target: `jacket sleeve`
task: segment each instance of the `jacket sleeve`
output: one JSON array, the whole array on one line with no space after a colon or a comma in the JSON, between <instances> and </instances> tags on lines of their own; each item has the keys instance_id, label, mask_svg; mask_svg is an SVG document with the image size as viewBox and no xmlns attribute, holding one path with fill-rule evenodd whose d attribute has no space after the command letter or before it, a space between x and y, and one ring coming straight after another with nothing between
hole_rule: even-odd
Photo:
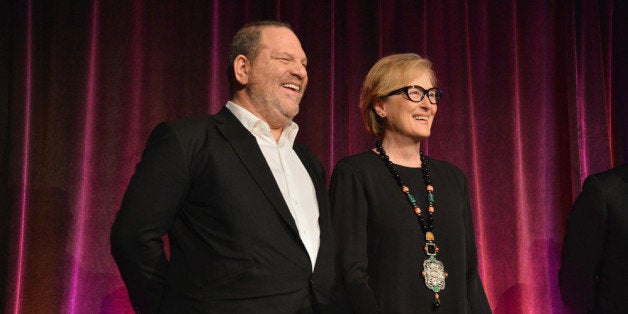
<instances>
[{"instance_id":1,"label":"jacket sleeve","mask_svg":"<svg viewBox=\"0 0 628 314\"><path fill-rule=\"evenodd\" d=\"M351 167L341 162L334 169L330 185L330 194L332 206L332 218L337 247L338 270L340 274L340 280L349 300L350 305L356 313L378 313L378 308L376 298L368 284L369 276L367 272L368 261L367 252L367 223L368 211L367 200L362 182L360 178Z\"/></svg>"},{"instance_id":2,"label":"jacket sleeve","mask_svg":"<svg viewBox=\"0 0 628 314\"><path fill-rule=\"evenodd\" d=\"M136 166L136 170L131 179L111 230L111 251L128 290L130 300L136 312L152 313L157 311L168 267L168 262L163 245L162 236L167 234L176 213L182 203L189 188L188 162L178 137L169 125L161 123L151 134L141 160Z\"/></svg>"}]
</instances>

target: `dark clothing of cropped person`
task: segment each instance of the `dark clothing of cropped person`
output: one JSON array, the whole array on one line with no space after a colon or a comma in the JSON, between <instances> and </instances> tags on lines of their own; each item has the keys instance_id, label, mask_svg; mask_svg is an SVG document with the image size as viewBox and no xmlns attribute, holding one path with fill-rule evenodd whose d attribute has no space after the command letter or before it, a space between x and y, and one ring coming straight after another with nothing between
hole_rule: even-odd
<instances>
[{"instance_id":1,"label":"dark clothing of cropped person","mask_svg":"<svg viewBox=\"0 0 628 314\"><path fill-rule=\"evenodd\" d=\"M628 163L609 170L589 176L584 182L582 191L576 199L567 220L567 228L563 246L559 282L562 299L572 313L628 313Z\"/></svg>"},{"instance_id":2,"label":"dark clothing of cropped person","mask_svg":"<svg viewBox=\"0 0 628 314\"><path fill-rule=\"evenodd\" d=\"M307 85L307 59L299 41L289 25L274 20L246 24L234 37L229 52L231 99L221 111L214 115L192 117L159 125L154 130L129 185L111 231L112 252L128 290L134 310L144 313L324 313L330 300L334 276L334 248L328 195L326 190L324 169L319 161L307 148L294 140L299 128L292 120L298 111L299 103ZM169 237L170 259L166 258L162 240L164 234Z\"/></svg>"}]
</instances>

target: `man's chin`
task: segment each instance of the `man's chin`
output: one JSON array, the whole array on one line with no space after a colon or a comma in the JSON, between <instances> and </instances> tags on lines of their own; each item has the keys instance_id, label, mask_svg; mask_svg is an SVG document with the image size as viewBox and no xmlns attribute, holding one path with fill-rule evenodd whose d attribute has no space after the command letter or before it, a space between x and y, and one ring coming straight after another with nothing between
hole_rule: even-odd
<instances>
[{"instance_id":1,"label":"man's chin","mask_svg":"<svg viewBox=\"0 0 628 314\"><path fill-rule=\"evenodd\" d=\"M286 126L292 123L293 119L296 115L290 115L282 113L280 113L273 116L268 116L266 120L266 121L271 127L276 128L281 128Z\"/></svg>"},{"instance_id":2,"label":"man's chin","mask_svg":"<svg viewBox=\"0 0 628 314\"><path fill-rule=\"evenodd\" d=\"M288 110L283 110L285 111L281 112L282 116L291 121L294 119L299 112L299 106L297 103L296 105Z\"/></svg>"}]
</instances>

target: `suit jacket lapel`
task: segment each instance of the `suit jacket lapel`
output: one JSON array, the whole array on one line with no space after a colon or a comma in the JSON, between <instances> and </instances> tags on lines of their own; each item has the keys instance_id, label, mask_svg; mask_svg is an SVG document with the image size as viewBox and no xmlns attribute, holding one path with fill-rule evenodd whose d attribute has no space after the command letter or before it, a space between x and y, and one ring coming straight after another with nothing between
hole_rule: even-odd
<instances>
[{"instance_id":1,"label":"suit jacket lapel","mask_svg":"<svg viewBox=\"0 0 628 314\"><path fill-rule=\"evenodd\" d=\"M248 170L251 176L266 196L271 204L276 208L279 213L295 233L298 239L299 236L295 222L284 199L272 173L259 147L255 138L237 119L226 107L213 117L217 122L218 129L231 145L243 164Z\"/></svg>"}]
</instances>

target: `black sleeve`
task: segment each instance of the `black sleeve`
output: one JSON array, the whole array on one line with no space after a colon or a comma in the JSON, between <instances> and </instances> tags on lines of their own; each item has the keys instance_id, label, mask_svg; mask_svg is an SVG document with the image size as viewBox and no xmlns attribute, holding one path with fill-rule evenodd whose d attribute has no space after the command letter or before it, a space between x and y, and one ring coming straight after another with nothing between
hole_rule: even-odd
<instances>
[{"instance_id":1,"label":"black sleeve","mask_svg":"<svg viewBox=\"0 0 628 314\"><path fill-rule=\"evenodd\" d=\"M131 303L137 312L152 313L157 311L168 267L168 263L163 246L162 238L169 230L173 219L189 188L189 179L187 161L180 142L176 134L168 124L160 124L151 134L146 148L126 191L122 204L111 229L111 252L119 268L122 277L127 287Z\"/></svg>"},{"instance_id":2,"label":"black sleeve","mask_svg":"<svg viewBox=\"0 0 628 314\"><path fill-rule=\"evenodd\" d=\"M369 276L367 272L368 261L367 252L367 222L368 210L367 201L362 181L351 167L341 162L334 169L330 185L330 196L331 200L334 230L338 252L337 256L341 280L354 311L358 313L378 313L377 301L368 283Z\"/></svg>"}]
</instances>

